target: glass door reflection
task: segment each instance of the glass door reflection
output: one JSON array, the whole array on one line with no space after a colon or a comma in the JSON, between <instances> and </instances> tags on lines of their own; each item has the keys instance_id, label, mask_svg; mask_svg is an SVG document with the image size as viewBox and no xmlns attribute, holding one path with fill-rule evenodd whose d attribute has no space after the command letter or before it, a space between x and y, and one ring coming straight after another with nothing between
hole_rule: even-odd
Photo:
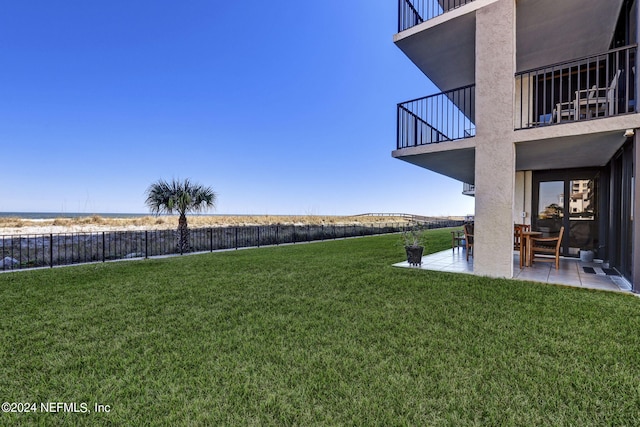
<instances>
[{"instance_id":1,"label":"glass door reflection","mask_svg":"<svg viewBox=\"0 0 640 427\"><path fill-rule=\"evenodd\" d=\"M573 255L578 255L580 250L592 250L596 249L596 242L598 234L597 207L597 179L578 179L569 181L569 195L568 199L569 207L568 218L569 220L567 250L568 254Z\"/></svg>"},{"instance_id":2,"label":"glass door reflection","mask_svg":"<svg viewBox=\"0 0 640 427\"><path fill-rule=\"evenodd\" d=\"M589 170L573 170L562 172L558 171L539 173L535 181L533 206L535 214L532 219L534 230L541 231L544 237L554 237L558 235L561 227L565 226L565 235L563 239L561 253L565 256L578 256L581 250L597 250L599 237L598 192L599 175L597 171Z\"/></svg>"},{"instance_id":3,"label":"glass door reflection","mask_svg":"<svg viewBox=\"0 0 640 427\"><path fill-rule=\"evenodd\" d=\"M549 237L556 236L559 232L563 224L565 213L565 197L564 181L548 181L539 183L539 191L537 219L535 226L537 231L541 231L544 237Z\"/></svg>"}]
</instances>

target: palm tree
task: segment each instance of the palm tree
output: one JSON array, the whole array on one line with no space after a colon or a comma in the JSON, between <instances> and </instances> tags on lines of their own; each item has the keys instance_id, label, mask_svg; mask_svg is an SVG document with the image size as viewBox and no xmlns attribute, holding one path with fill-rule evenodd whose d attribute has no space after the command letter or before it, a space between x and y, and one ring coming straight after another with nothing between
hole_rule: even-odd
<instances>
[{"instance_id":1,"label":"palm tree","mask_svg":"<svg viewBox=\"0 0 640 427\"><path fill-rule=\"evenodd\" d=\"M190 247L189 238L189 232L186 214L189 212L200 212L210 208L214 208L217 196L211 187L207 187L193 183L188 178L183 181L173 179L169 182L161 179L149 186L146 192L147 197L146 204L154 214L158 215L162 213L172 214L179 213L179 219L177 232L178 238L177 248L180 253L188 251Z\"/></svg>"}]
</instances>

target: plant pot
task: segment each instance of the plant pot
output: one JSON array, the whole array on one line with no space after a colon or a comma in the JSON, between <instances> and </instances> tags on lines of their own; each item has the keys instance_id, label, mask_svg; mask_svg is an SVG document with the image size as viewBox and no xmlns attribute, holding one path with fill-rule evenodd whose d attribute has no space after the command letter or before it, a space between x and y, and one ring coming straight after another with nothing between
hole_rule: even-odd
<instances>
[{"instance_id":1,"label":"plant pot","mask_svg":"<svg viewBox=\"0 0 640 427\"><path fill-rule=\"evenodd\" d=\"M417 266L422 264L422 258L424 247L420 246L406 246L405 249L406 249L407 259L408 263L412 266Z\"/></svg>"},{"instance_id":2,"label":"plant pot","mask_svg":"<svg viewBox=\"0 0 640 427\"><path fill-rule=\"evenodd\" d=\"M580 258L581 262L583 262L588 263L593 262L594 256L594 252L591 250L580 250Z\"/></svg>"}]
</instances>

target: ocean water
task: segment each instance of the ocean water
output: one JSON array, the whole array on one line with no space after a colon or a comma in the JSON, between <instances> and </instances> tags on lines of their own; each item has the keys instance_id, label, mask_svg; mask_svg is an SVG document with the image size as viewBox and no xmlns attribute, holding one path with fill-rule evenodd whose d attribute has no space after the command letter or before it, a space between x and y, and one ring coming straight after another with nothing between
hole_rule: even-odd
<instances>
[{"instance_id":1,"label":"ocean water","mask_svg":"<svg viewBox=\"0 0 640 427\"><path fill-rule=\"evenodd\" d=\"M149 216L153 214L147 213L85 213L63 212L0 212L0 218L4 217L5 218L9 217L33 220L47 219L66 218L90 217L94 215L106 218L131 218Z\"/></svg>"},{"instance_id":2,"label":"ocean water","mask_svg":"<svg viewBox=\"0 0 640 427\"><path fill-rule=\"evenodd\" d=\"M5 218L9 217L32 220L37 220L63 218L71 218L90 217L96 215L105 218L132 218L148 216L153 216L155 215L149 212L143 213L94 213L62 212L0 212L0 218ZM189 213L188 216L230 216L226 214L202 213ZM231 214L231 216L250 216L254 214ZM171 215L161 214L158 216L173 216Z\"/></svg>"}]
</instances>

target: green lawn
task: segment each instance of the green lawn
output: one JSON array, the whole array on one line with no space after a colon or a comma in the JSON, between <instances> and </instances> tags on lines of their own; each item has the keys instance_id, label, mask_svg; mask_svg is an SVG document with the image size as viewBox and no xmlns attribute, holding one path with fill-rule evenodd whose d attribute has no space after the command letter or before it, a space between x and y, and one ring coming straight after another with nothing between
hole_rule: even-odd
<instances>
[{"instance_id":1,"label":"green lawn","mask_svg":"<svg viewBox=\"0 0 640 427\"><path fill-rule=\"evenodd\" d=\"M530 283L391 267L404 258L398 236L382 236L141 261L111 263L0 274L0 399L6 402L69 402L110 405L110 413L0 413L0 425L363 425L554 425L640 425L640 300L633 296ZM451 244L448 230L433 230L427 252L439 251Z\"/></svg>"}]
</instances>

